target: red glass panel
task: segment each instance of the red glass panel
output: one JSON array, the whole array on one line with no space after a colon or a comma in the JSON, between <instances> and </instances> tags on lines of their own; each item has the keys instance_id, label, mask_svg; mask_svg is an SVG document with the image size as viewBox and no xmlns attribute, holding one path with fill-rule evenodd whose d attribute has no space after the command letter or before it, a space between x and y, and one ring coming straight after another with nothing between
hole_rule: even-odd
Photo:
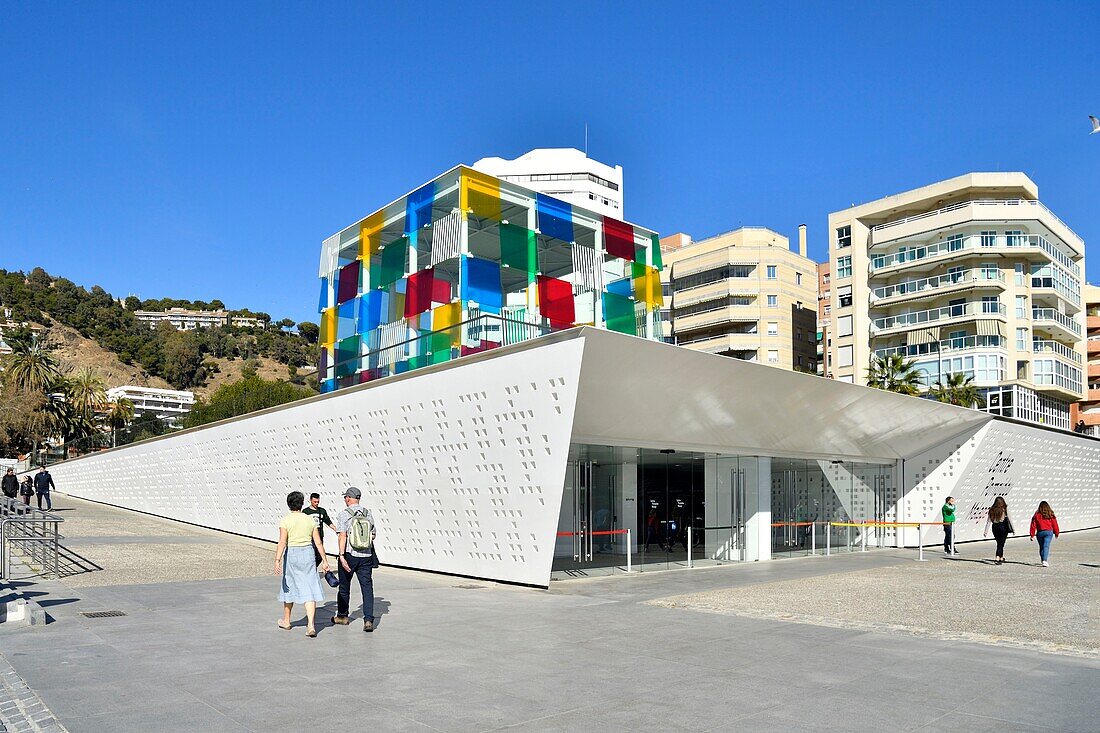
<instances>
[{"instance_id":1,"label":"red glass panel","mask_svg":"<svg viewBox=\"0 0 1100 733\"><path fill-rule=\"evenodd\" d=\"M566 327L575 324L575 303L571 284L562 280L540 275L537 280L539 307L542 316L550 320L552 327Z\"/></svg>"},{"instance_id":2,"label":"red glass panel","mask_svg":"<svg viewBox=\"0 0 1100 733\"><path fill-rule=\"evenodd\" d=\"M603 220L605 252L629 261L634 261L636 257L633 226L624 222L605 216Z\"/></svg>"},{"instance_id":3,"label":"red glass panel","mask_svg":"<svg viewBox=\"0 0 1100 733\"><path fill-rule=\"evenodd\" d=\"M434 284L434 270L428 269L410 275L407 279L404 316L408 318L424 312L430 309L432 304L432 292Z\"/></svg>"}]
</instances>

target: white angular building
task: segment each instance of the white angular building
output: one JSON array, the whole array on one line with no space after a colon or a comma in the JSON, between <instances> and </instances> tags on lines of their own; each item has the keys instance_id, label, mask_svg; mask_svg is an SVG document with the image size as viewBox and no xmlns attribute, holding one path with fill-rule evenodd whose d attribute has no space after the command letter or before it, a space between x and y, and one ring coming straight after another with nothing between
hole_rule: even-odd
<instances>
[{"instance_id":1,"label":"white angular building","mask_svg":"<svg viewBox=\"0 0 1100 733\"><path fill-rule=\"evenodd\" d=\"M550 195L567 202L601 214L623 220L623 166L611 166L590 158L583 152L574 148L543 148L532 150L514 159L495 157L482 158L473 164L474 169L538 192Z\"/></svg>"}]
</instances>

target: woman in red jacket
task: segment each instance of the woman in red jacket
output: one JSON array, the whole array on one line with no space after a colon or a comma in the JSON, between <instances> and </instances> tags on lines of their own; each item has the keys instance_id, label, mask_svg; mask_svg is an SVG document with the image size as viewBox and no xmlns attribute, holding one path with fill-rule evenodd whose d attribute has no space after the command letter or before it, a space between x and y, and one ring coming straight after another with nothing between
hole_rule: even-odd
<instances>
[{"instance_id":1,"label":"woman in red jacket","mask_svg":"<svg viewBox=\"0 0 1100 733\"><path fill-rule=\"evenodd\" d=\"M1035 514L1032 518L1030 526L1030 535L1032 542L1038 538L1041 563L1042 567L1049 567L1048 559L1051 541L1059 535L1059 529L1056 517L1049 504L1045 501L1041 501Z\"/></svg>"}]
</instances>

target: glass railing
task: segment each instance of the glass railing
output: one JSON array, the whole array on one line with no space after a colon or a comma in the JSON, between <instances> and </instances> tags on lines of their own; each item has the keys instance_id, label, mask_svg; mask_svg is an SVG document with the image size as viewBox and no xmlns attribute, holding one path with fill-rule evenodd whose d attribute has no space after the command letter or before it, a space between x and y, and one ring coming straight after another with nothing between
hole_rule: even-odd
<instances>
[{"instance_id":1,"label":"glass railing","mask_svg":"<svg viewBox=\"0 0 1100 733\"><path fill-rule=\"evenodd\" d=\"M879 357L885 357L895 354L907 357L913 357L931 354L982 348L1004 348L1006 339L997 335L979 335L959 337L923 344L912 344L895 347L876 349L874 353Z\"/></svg>"},{"instance_id":2,"label":"glass railing","mask_svg":"<svg viewBox=\"0 0 1100 733\"><path fill-rule=\"evenodd\" d=\"M970 301L963 304L953 305L878 318L872 321L874 328L879 330L920 325L939 321L971 316L975 317L989 315L1004 317L1007 311L1003 304L991 301L987 302Z\"/></svg>"},{"instance_id":3,"label":"glass railing","mask_svg":"<svg viewBox=\"0 0 1100 733\"><path fill-rule=\"evenodd\" d=\"M1051 321L1055 322L1075 335L1080 336L1082 332L1081 327L1078 323L1068 316L1055 309L1050 308L1032 309L1032 320L1037 321Z\"/></svg>"},{"instance_id":4,"label":"glass railing","mask_svg":"<svg viewBox=\"0 0 1100 733\"><path fill-rule=\"evenodd\" d=\"M27 469L38 466L47 465L93 453L127 445L140 441L178 431L182 426L180 417L160 418L150 415L136 418L129 423L115 428L105 427L94 434L65 441L57 441L41 447L26 457Z\"/></svg>"},{"instance_id":5,"label":"glass railing","mask_svg":"<svg viewBox=\"0 0 1100 733\"><path fill-rule=\"evenodd\" d=\"M995 249L1000 248L1038 248L1053 260L1066 268L1076 277L1080 277L1080 267L1071 258L1042 235L1024 234L1001 234L993 235L972 234L957 236L932 244L912 247L892 253L871 256L871 272L905 263L920 261L949 253Z\"/></svg>"},{"instance_id":6,"label":"glass railing","mask_svg":"<svg viewBox=\"0 0 1100 733\"><path fill-rule=\"evenodd\" d=\"M898 283L873 289L872 294L875 299L881 299L914 293L928 292L951 287L960 283L979 282L1005 282L1005 276L1000 270L979 268L953 272L942 275Z\"/></svg>"},{"instance_id":7,"label":"glass railing","mask_svg":"<svg viewBox=\"0 0 1100 733\"><path fill-rule=\"evenodd\" d=\"M1070 347L1057 341L1035 339L1032 343L1032 351L1036 353L1052 353L1080 365L1083 361L1081 355Z\"/></svg>"},{"instance_id":8,"label":"glass railing","mask_svg":"<svg viewBox=\"0 0 1100 733\"><path fill-rule=\"evenodd\" d=\"M1067 229L1075 238L1083 250L1083 241L1056 215L1043 204L1037 200L1017 199L977 199L957 202L933 211L923 213L901 219L888 222L872 227L872 231L882 231L897 226L961 209L971 205L979 207L1031 206L1044 213Z\"/></svg>"}]
</instances>

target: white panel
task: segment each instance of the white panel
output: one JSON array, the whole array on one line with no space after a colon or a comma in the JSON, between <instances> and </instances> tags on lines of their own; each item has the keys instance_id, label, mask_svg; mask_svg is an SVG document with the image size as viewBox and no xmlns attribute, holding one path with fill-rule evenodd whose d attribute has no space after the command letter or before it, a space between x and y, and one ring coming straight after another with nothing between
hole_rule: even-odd
<instances>
[{"instance_id":1,"label":"white panel","mask_svg":"<svg viewBox=\"0 0 1100 733\"><path fill-rule=\"evenodd\" d=\"M277 539L277 522L286 512L285 495L293 490L319 491L330 513L344 505L339 496L346 486L358 486L377 519L379 557L383 563L535 585L548 585L584 340L574 339L451 365L315 399L309 402L69 461L52 468L58 489L72 495L263 539ZM331 552L336 539L326 532Z\"/></svg>"},{"instance_id":2,"label":"white panel","mask_svg":"<svg viewBox=\"0 0 1100 733\"><path fill-rule=\"evenodd\" d=\"M431 265L434 266L447 260L457 258L461 252L462 244L462 232L464 228L464 221L460 212L456 210L437 220L433 224L433 230L431 260Z\"/></svg>"},{"instance_id":3,"label":"white panel","mask_svg":"<svg viewBox=\"0 0 1100 733\"><path fill-rule=\"evenodd\" d=\"M1050 503L1063 531L1100 526L1100 441L1067 433L996 420L975 432L949 441L940 447L905 461L907 493L904 498L906 521L940 521L940 509L949 494L957 499L956 539L960 541L982 539L987 511L996 495L1005 496L1017 536L1026 536L1031 517L1042 499ZM923 542L936 545L943 538L940 527L924 529Z\"/></svg>"}]
</instances>

